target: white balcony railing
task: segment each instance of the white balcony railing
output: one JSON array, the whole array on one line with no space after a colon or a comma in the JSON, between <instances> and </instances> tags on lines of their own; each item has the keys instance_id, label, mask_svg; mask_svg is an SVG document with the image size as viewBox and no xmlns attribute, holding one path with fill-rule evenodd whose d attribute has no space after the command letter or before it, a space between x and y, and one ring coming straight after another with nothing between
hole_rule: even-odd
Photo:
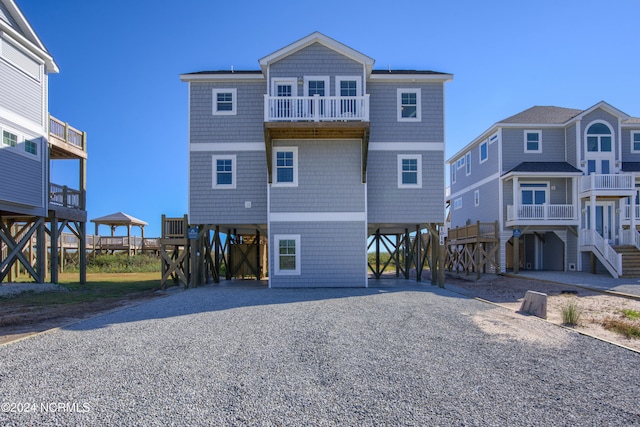
<instances>
[{"instance_id":1,"label":"white balcony railing","mask_svg":"<svg viewBox=\"0 0 640 427\"><path fill-rule=\"evenodd\" d=\"M631 190L635 190L634 176L629 174L592 174L590 175L581 177L581 192L594 191L602 191Z\"/></svg>"},{"instance_id":2,"label":"white balcony railing","mask_svg":"<svg viewBox=\"0 0 640 427\"><path fill-rule=\"evenodd\" d=\"M562 205L546 204L544 205L521 205L517 206L511 205L507 205L507 220L509 221L544 220L566 221L571 220L577 221L578 219L575 214L576 211L573 205Z\"/></svg>"},{"instance_id":3,"label":"white balcony railing","mask_svg":"<svg viewBox=\"0 0 640 427\"><path fill-rule=\"evenodd\" d=\"M369 121L369 95L350 97L324 97L320 96L294 97L274 97L265 95L264 114L264 118L265 122L277 121Z\"/></svg>"},{"instance_id":4,"label":"white balcony railing","mask_svg":"<svg viewBox=\"0 0 640 427\"><path fill-rule=\"evenodd\" d=\"M636 221L640 221L640 205L635 205L633 206L629 205L625 205L624 208L624 215L623 220L628 221L631 219L631 214L632 210L634 211L635 215L635 219Z\"/></svg>"}]
</instances>

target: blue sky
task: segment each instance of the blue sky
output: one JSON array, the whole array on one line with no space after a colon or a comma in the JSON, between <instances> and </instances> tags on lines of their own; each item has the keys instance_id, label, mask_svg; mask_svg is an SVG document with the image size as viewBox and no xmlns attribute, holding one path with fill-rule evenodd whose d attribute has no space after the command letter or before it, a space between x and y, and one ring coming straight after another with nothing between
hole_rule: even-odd
<instances>
[{"instance_id":1,"label":"blue sky","mask_svg":"<svg viewBox=\"0 0 640 427\"><path fill-rule=\"evenodd\" d=\"M178 3L158 0L48 0L17 0L19 6L60 67L60 73L49 78L49 109L51 114L88 133L88 219L122 211L148 222L146 236L160 235L160 215L181 216L187 212L187 84L180 81L179 74L204 70L239 69L258 70L257 60L317 30L376 60L375 68L435 70L455 75L446 88L446 138L448 158L497 121L537 104L585 109L603 100L632 116L640 116L640 56L637 51L640 4L637 0L583 1L407 1L399 3L384 1L326 1L320 2L183 0ZM77 186L76 164L57 163L52 173L52 182Z\"/></svg>"}]
</instances>

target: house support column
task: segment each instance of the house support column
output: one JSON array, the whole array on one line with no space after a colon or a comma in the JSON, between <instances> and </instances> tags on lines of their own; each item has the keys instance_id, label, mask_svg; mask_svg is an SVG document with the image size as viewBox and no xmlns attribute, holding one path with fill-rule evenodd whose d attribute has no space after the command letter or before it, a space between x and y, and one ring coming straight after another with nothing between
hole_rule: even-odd
<instances>
[{"instance_id":1,"label":"house support column","mask_svg":"<svg viewBox=\"0 0 640 427\"><path fill-rule=\"evenodd\" d=\"M58 253L59 245L58 220L54 213L50 221L50 242L51 240L50 249L50 281L57 284L59 280L58 276L59 266L59 258ZM80 251L80 244L78 249Z\"/></svg>"}]
</instances>

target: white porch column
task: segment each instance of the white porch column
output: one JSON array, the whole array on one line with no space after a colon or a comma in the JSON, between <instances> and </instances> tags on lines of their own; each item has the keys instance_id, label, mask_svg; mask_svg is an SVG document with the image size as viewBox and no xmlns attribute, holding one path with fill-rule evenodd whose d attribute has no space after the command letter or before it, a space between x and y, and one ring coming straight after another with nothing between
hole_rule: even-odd
<instances>
[{"instance_id":1,"label":"white porch column","mask_svg":"<svg viewBox=\"0 0 640 427\"><path fill-rule=\"evenodd\" d=\"M630 230L633 231L631 235L635 235L636 229L636 218L635 214L636 210L636 195L634 194L630 199Z\"/></svg>"},{"instance_id":2,"label":"white porch column","mask_svg":"<svg viewBox=\"0 0 640 427\"><path fill-rule=\"evenodd\" d=\"M512 181L513 185L513 197L514 217L515 219L519 219L519 203L520 205L518 194L519 181L517 176L515 176Z\"/></svg>"},{"instance_id":3,"label":"white porch column","mask_svg":"<svg viewBox=\"0 0 640 427\"><path fill-rule=\"evenodd\" d=\"M592 194L590 197L590 220L589 229L593 231L597 230L596 229L596 196Z\"/></svg>"},{"instance_id":4,"label":"white porch column","mask_svg":"<svg viewBox=\"0 0 640 427\"><path fill-rule=\"evenodd\" d=\"M580 200L578 197L578 185L579 177L572 177L571 181L572 183L572 204L574 208L574 212L573 215L574 219L579 219L580 217L581 208L580 204Z\"/></svg>"}]
</instances>

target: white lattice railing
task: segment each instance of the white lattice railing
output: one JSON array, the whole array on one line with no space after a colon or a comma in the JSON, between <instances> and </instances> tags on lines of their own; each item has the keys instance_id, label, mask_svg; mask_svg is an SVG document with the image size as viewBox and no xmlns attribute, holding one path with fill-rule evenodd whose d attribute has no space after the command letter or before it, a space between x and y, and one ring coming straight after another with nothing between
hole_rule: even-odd
<instances>
[{"instance_id":1,"label":"white lattice railing","mask_svg":"<svg viewBox=\"0 0 640 427\"><path fill-rule=\"evenodd\" d=\"M276 121L336 121L340 120L353 121L369 121L369 95L348 97L310 96L282 97L276 97L265 95L264 114L264 118L265 122Z\"/></svg>"},{"instance_id":2,"label":"white lattice railing","mask_svg":"<svg viewBox=\"0 0 640 427\"><path fill-rule=\"evenodd\" d=\"M622 254L617 253L601 235L595 230L582 230L580 234L580 246L589 246L596 255L615 279L622 275Z\"/></svg>"},{"instance_id":3,"label":"white lattice railing","mask_svg":"<svg viewBox=\"0 0 640 427\"><path fill-rule=\"evenodd\" d=\"M517 206L511 205L507 205L507 220L511 221L520 220L577 220L575 213L575 209L573 205L558 205L546 204L544 205L521 205Z\"/></svg>"},{"instance_id":4,"label":"white lattice railing","mask_svg":"<svg viewBox=\"0 0 640 427\"><path fill-rule=\"evenodd\" d=\"M581 177L581 192L600 190L635 190L634 176L629 174L593 174Z\"/></svg>"}]
</instances>

